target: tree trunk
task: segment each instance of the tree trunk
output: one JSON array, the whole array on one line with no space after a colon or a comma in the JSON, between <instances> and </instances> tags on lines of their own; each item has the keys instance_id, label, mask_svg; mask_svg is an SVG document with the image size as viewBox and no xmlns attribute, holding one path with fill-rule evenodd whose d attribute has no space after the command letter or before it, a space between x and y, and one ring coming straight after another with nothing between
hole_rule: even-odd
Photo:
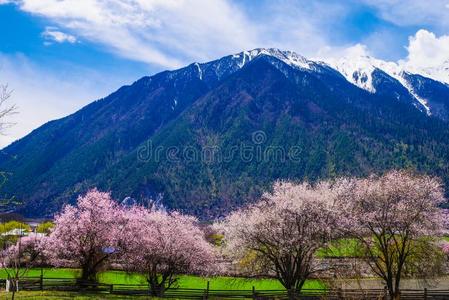
<instances>
[{"instance_id":1,"label":"tree trunk","mask_svg":"<svg viewBox=\"0 0 449 300\"><path fill-rule=\"evenodd\" d=\"M81 280L86 281L96 282L97 280L97 270L90 267L90 266L86 266L81 269Z\"/></svg>"},{"instance_id":2,"label":"tree trunk","mask_svg":"<svg viewBox=\"0 0 449 300\"><path fill-rule=\"evenodd\" d=\"M302 288L303 287L306 280L307 279L297 279L289 278L289 280L286 280L283 282L287 282L286 286L284 285L287 290L288 294L288 298L289 300L298 299L299 297L299 293L301 292Z\"/></svg>"},{"instance_id":3,"label":"tree trunk","mask_svg":"<svg viewBox=\"0 0 449 300\"><path fill-rule=\"evenodd\" d=\"M81 269L81 280L87 280L89 271L88 272L88 267L86 266L82 266Z\"/></svg>"},{"instance_id":4,"label":"tree trunk","mask_svg":"<svg viewBox=\"0 0 449 300\"><path fill-rule=\"evenodd\" d=\"M389 298L391 300L399 300L401 296L399 285L399 281L394 281L393 279L389 279L388 281L387 279L387 286Z\"/></svg>"},{"instance_id":5,"label":"tree trunk","mask_svg":"<svg viewBox=\"0 0 449 300\"><path fill-rule=\"evenodd\" d=\"M296 289L294 288L290 288L292 289L288 289L288 299L290 300L294 300L298 297L295 296L297 296L296 294Z\"/></svg>"},{"instance_id":6,"label":"tree trunk","mask_svg":"<svg viewBox=\"0 0 449 300\"><path fill-rule=\"evenodd\" d=\"M150 277L147 281L149 285L150 291L150 295L153 296L157 297L161 297L164 295L165 289L165 282L159 282L159 281L156 274L156 276L150 276Z\"/></svg>"},{"instance_id":7,"label":"tree trunk","mask_svg":"<svg viewBox=\"0 0 449 300\"><path fill-rule=\"evenodd\" d=\"M97 280L96 275L97 275L96 271L91 269L90 266L82 266L81 272L81 276L77 281L81 288L85 288L89 287L89 283L96 283Z\"/></svg>"},{"instance_id":8,"label":"tree trunk","mask_svg":"<svg viewBox=\"0 0 449 300\"><path fill-rule=\"evenodd\" d=\"M298 298L298 294L300 291L300 289L303 286L301 285L300 284L301 287L300 288L298 284L294 283L296 284L292 284L288 287L287 288L288 298L289 300L293 300Z\"/></svg>"},{"instance_id":9,"label":"tree trunk","mask_svg":"<svg viewBox=\"0 0 449 300\"><path fill-rule=\"evenodd\" d=\"M14 300L15 298L16 291L18 290L18 280L10 280L11 284L10 285L12 291L11 300Z\"/></svg>"},{"instance_id":10,"label":"tree trunk","mask_svg":"<svg viewBox=\"0 0 449 300\"><path fill-rule=\"evenodd\" d=\"M399 300L401 297L401 293L399 289L395 290L389 290L389 296L390 300Z\"/></svg>"},{"instance_id":11,"label":"tree trunk","mask_svg":"<svg viewBox=\"0 0 449 300\"><path fill-rule=\"evenodd\" d=\"M296 289L299 293L301 291L305 283L306 279L301 279L297 285Z\"/></svg>"},{"instance_id":12,"label":"tree trunk","mask_svg":"<svg viewBox=\"0 0 449 300\"><path fill-rule=\"evenodd\" d=\"M401 297L401 293L399 289L395 291L392 299L395 300L399 300Z\"/></svg>"}]
</instances>

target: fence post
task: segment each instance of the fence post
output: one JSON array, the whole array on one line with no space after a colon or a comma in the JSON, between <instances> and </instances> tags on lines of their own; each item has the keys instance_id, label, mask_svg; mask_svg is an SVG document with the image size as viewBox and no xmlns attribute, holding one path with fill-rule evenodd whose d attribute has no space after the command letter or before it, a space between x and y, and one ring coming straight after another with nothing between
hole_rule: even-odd
<instances>
[{"instance_id":1,"label":"fence post","mask_svg":"<svg viewBox=\"0 0 449 300\"><path fill-rule=\"evenodd\" d=\"M343 296L343 291L341 287L340 286L337 290L337 298L340 299L344 299Z\"/></svg>"},{"instance_id":2,"label":"fence post","mask_svg":"<svg viewBox=\"0 0 449 300\"><path fill-rule=\"evenodd\" d=\"M110 284L110 289L109 291L112 295L113 291L113 284Z\"/></svg>"},{"instance_id":3,"label":"fence post","mask_svg":"<svg viewBox=\"0 0 449 300\"><path fill-rule=\"evenodd\" d=\"M41 267L40 280L40 290L43 291L43 279L44 281L43 274L43 270Z\"/></svg>"},{"instance_id":4,"label":"fence post","mask_svg":"<svg viewBox=\"0 0 449 300\"><path fill-rule=\"evenodd\" d=\"M204 297L202 297L206 300L208 299L209 292L210 286L210 281L207 281L207 285L206 289L204 293Z\"/></svg>"},{"instance_id":5,"label":"fence post","mask_svg":"<svg viewBox=\"0 0 449 300\"><path fill-rule=\"evenodd\" d=\"M424 300L427 300L428 298L428 293L427 288L424 288Z\"/></svg>"},{"instance_id":6,"label":"fence post","mask_svg":"<svg viewBox=\"0 0 449 300\"><path fill-rule=\"evenodd\" d=\"M256 290L255 291L255 286L252 286L252 298L253 300L257 299Z\"/></svg>"}]
</instances>

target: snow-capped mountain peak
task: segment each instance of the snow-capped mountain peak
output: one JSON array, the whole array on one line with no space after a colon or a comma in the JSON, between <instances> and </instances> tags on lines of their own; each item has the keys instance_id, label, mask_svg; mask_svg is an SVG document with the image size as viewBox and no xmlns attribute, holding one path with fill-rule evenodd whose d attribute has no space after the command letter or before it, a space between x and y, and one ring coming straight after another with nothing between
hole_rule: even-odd
<instances>
[{"instance_id":1,"label":"snow-capped mountain peak","mask_svg":"<svg viewBox=\"0 0 449 300\"><path fill-rule=\"evenodd\" d=\"M381 70L394 78L399 80L402 69L394 62L387 62L365 55L361 55L354 57L344 57L337 59L330 59L326 60L327 64L341 73L347 80L355 85L372 93L376 92L373 82L372 74L377 69Z\"/></svg>"},{"instance_id":2,"label":"snow-capped mountain peak","mask_svg":"<svg viewBox=\"0 0 449 300\"><path fill-rule=\"evenodd\" d=\"M248 62L258 57L265 55L274 57L278 59L291 66L303 69L310 69L312 61L310 61L304 57L294 52L290 51L284 51L274 48L259 48L248 51L244 51L233 55L233 59L239 60L239 66L242 67Z\"/></svg>"},{"instance_id":3,"label":"snow-capped mountain peak","mask_svg":"<svg viewBox=\"0 0 449 300\"><path fill-rule=\"evenodd\" d=\"M313 69L314 61L306 59L306 58L292 51L284 51L273 48L259 48L242 52L224 57L220 59L204 63L196 63L192 64L197 77L202 80L211 76L219 80L237 71L242 68L247 64L257 58L265 56L273 57L296 69L307 70Z\"/></svg>"},{"instance_id":4,"label":"snow-capped mountain peak","mask_svg":"<svg viewBox=\"0 0 449 300\"><path fill-rule=\"evenodd\" d=\"M434 113L441 115L441 107L435 104L435 96L423 90L427 89L416 85L421 81L416 77L423 76L425 81L435 80L445 87L442 88L449 91L449 61L441 66L417 70L410 67L403 61L395 62L386 61L367 55L363 48L358 47L352 51L348 51L344 57L321 59L309 59L292 51L284 51L274 48L259 48L226 56L210 62L202 63L194 63L191 67L195 75L201 80L212 84L238 71L252 61L264 57L272 57L269 62L282 71L285 75L289 76L288 70L280 62L300 71L325 73L328 68L333 69L339 73L350 83L373 94L381 93L392 89L399 101L409 101L418 109L430 115ZM447 117L449 121L449 111Z\"/></svg>"},{"instance_id":5,"label":"snow-capped mountain peak","mask_svg":"<svg viewBox=\"0 0 449 300\"><path fill-rule=\"evenodd\" d=\"M341 73L347 80L355 85L372 93L376 93L376 89L373 83L373 73L376 69L385 73L398 81L401 85L405 87L410 94L422 105L428 115L431 115L427 100L419 96L415 91L413 87L406 79L404 75L407 72L402 64L382 60L366 55L358 55L360 56L344 57L337 59L330 59L325 62Z\"/></svg>"}]
</instances>

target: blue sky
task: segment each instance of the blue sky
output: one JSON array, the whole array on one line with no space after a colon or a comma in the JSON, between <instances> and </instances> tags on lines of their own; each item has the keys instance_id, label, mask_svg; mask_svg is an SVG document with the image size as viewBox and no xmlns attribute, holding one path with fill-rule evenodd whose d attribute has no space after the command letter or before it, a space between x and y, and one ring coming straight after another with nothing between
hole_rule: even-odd
<instances>
[{"instance_id":1,"label":"blue sky","mask_svg":"<svg viewBox=\"0 0 449 300\"><path fill-rule=\"evenodd\" d=\"M338 1L318 0L314 1L306 0L129 0L0 0L0 84L7 83L14 92L11 101L18 105L20 113L11 120L17 124L10 129L7 136L0 136L0 148L28 133L45 122L71 113L94 100L105 96L122 85L128 84L145 75L150 75L165 69L172 69L197 61L203 62L229 54L259 47L274 47L294 51L311 58L337 57L356 46L365 54L389 61L404 61L412 65L423 67L449 59L449 0L406 1L392 0L346 0Z\"/></svg>"}]
</instances>

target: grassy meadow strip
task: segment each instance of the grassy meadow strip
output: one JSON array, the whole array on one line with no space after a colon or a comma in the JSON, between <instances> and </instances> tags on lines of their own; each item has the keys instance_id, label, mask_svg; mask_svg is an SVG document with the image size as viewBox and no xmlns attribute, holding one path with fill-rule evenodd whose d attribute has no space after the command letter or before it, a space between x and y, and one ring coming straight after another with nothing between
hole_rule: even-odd
<instances>
[{"instance_id":1,"label":"grassy meadow strip","mask_svg":"<svg viewBox=\"0 0 449 300\"><path fill-rule=\"evenodd\" d=\"M204 277L188 275L183 275L179 277L178 288L205 289L209 280L211 290L251 290L253 286L258 290L283 290L284 288L277 280L271 279L252 279L233 277ZM99 274L99 282L107 284L146 284L144 277L139 274L131 274L121 271L107 271ZM44 278L77 278L80 271L75 269L59 268L44 268L42 271ZM303 288L310 289L325 289L324 284L317 280L308 280ZM26 275L28 277L39 277L41 274L41 269L29 269ZM0 270L0 278L5 278L6 274L4 270Z\"/></svg>"}]
</instances>

